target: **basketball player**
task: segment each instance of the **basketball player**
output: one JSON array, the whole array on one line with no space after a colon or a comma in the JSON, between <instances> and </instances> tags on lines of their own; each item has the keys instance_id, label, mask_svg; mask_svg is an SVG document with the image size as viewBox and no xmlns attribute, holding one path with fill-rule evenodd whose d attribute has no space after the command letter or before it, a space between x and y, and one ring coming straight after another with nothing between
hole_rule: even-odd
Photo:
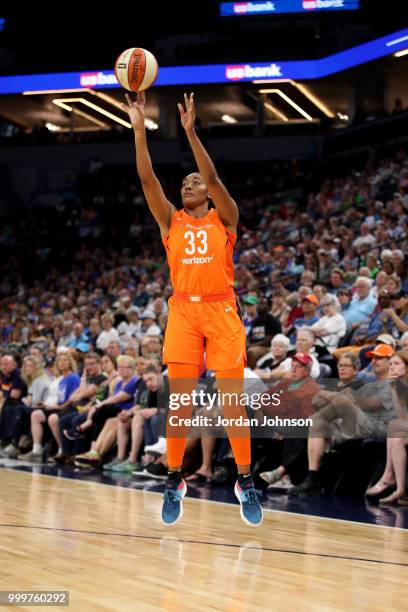
<instances>
[{"instance_id":1,"label":"basketball player","mask_svg":"<svg viewBox=\"0 0 408 612\"><path fill-rule=\"evenodd\" d=\"M126 95L128 105L123 104L123 109L128 112L134 130L136 151L136 166L148 205L159 226L169 265L174 292L169 301L169 314L163 350L163 362L167 363L171 393L191 393L195 388L205 350L207 368L215 371L219 390L226 393L239 393L243 391L244 368L246 362L245 333L233 289L234 283L233 255L239 214L237 206L218 176L213 163L195 132L195 115L194 94L184 95L184 105L178 104L180 118L199 170L186 176L182 182L181 193L183 209L179 210L167 199L153 170L148 150L144 121L145 94L139 92L135 103ZM244 406L230 402L223 406L224 416L233 422L227 430L238 471L238 478L234 489L241 506L241 516L247 524L254 526L262 523L262 510L250 472L250 429L234 426L233 421L240 416L246 417ZM167 450L169 470L162 510L162 521L168 525L176 523L183 515L182 502L188 487L180 475L188 430L182 426L175 428L167 423ZM192 415L192 405L177 410L178 422ZM215 208L210 208L211 201Z\"/></svg>"}]
</instances>

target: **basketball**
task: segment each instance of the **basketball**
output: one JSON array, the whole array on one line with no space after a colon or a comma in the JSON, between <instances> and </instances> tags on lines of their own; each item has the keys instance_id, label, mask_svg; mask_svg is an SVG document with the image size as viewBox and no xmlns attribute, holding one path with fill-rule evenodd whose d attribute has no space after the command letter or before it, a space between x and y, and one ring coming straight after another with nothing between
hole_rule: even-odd
<instances>
[{"instance_id":1,"label":"basketball","mask_svg":"<svg viewBox=\"0 0 408 612\"><path fill-rule=\"evenodd\" d=\"M129 48L121 53L118 57L115 63L115 75L121 86L130 91L143 91L152 86L156 79L158 74L158 64L156 59L152 53L142 48Z\"/></svg>"}]
</instances>

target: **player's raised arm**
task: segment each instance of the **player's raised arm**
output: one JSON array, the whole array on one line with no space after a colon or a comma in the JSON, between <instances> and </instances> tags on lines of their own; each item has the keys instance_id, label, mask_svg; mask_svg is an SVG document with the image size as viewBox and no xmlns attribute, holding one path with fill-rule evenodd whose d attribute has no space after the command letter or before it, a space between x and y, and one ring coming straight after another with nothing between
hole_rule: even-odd
<instances>
[{"instance_id":1,"label":"player's raised arm","mask_svg":"<svg viewBox=\"0 0 408 612\"><path fill-rule=\"evenodd\" d=\"M169 201L166 197L159 181L154 172L147 144L145 125L145 114L144 110L145 102L145 96L144 92L138 92L136 101L132 101L129 95L126 94L127 105L122 103L122 108L128 113L134 132L135 137L136 159L136 167L149 208L158 224L159 225L162 236L166 235L169 229L172 215L176 208Z\"/></svg>"},{"instance_id":2,"label":"player's raised arm","mask_svg":"<svg viewBox=\"0 0 408 612\"><path fill-rule=\"evenodd\" d=\"M180 103L177 105L180 112L181 123L185 131L199 170L203 180L207 184L210 195L220 217L225 226L232 231L236 233L239 215L238 207L226 188L218 176L214 165L211 159L200 140L195 131L195 116L194 93L191 93L189 97L184 93L184 101L185 107Z\"/></svg>"}]
</instances>

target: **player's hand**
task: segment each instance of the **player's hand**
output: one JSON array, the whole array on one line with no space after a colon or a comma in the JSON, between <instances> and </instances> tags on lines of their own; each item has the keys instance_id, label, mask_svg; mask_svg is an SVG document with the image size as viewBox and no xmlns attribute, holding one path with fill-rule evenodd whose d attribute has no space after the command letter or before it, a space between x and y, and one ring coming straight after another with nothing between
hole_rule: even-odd
<instances>
[{"instance_id":1,"label":"player's hand","mask_svg":"<svg viewBox=\"0 0 408 612\"><path fill-rule=\"evenodd\" d=\"M185 109L182 103L177 104L180 114L180 118L182 126L185 130L187 132L194 130L195 120L194 92L191 92L189 98L185 92L184 97Z\"/></svg>"},{"instance_id":2,"label":"player's hand","mask_svg":"<svg viewBox=\"0 0 408 612\"><path fill-rule=\"evenodd\" d=\"M123 103L121 105L123 110L128 113L130 121L135 132L145 130L145 110L144 112L145 105L145 92L138 92L137 94L136 101L132 101L129 94L125 94L127 105Z\"/></svg>"}]
</instances>

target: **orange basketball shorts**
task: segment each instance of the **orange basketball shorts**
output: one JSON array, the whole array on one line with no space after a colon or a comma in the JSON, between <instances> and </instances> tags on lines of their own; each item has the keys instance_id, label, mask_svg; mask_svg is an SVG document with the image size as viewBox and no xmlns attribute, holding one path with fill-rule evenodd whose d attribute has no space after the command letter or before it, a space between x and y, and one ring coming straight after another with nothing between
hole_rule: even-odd
<instances>
[{"instance_id":1,"label":"orange basketball shorts","mask_svg":"<svg viewBox=\"0 0 408 612\"><path fill-rule=\"evenodd\" d=\"M246 338L244 326L238 313L236 301L234 296L220 301L204 302L198 302L180 301L173 296L168 300L169 312L163 350L163 363L179 363L199 365L203 363L204 351L206 355L206 368L217 371L234 369L246 364Z\"/></svg>"}]
</instances>

